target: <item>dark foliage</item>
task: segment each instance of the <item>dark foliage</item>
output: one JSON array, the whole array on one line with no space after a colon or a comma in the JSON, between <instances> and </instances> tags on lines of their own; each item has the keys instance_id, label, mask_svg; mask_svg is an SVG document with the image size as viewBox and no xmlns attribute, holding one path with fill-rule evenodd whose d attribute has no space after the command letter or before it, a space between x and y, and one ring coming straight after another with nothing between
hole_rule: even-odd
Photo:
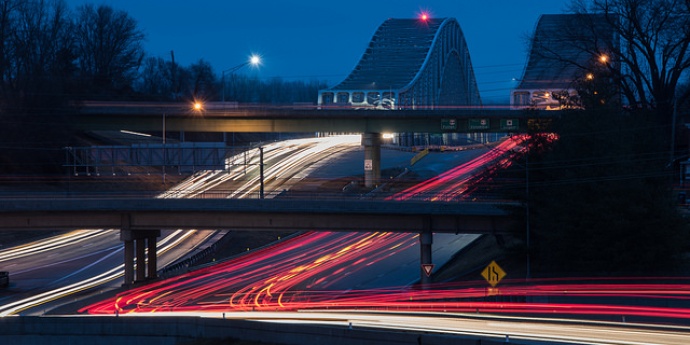
<instances>
[{"instance_id":1,"label":"dark foliage","mask_svg":"<svg viewBox=\"0 0 690 345\"><path fill-rule=\"evenodd\" d=\"M659 119L648 112L612 113L607 107L593 110L568 112L554 125L559 137L547 152L530 152L529 162L530 188L529 200L530 206L531 249L534 275L547 275L564 274L601 276L616 275L649 275L672 274L682 266L681 255L687 248L687 226L679 214L670 187L675 176L669 166L668 144L666 127L658 125Z\"/></svg>"}]
</instances>

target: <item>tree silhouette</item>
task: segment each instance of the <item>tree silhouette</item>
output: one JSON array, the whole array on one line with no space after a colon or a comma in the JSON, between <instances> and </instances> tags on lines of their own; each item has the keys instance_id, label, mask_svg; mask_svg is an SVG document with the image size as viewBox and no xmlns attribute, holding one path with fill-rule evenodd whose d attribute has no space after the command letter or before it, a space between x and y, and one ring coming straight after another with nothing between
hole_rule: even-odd
<instances>
[{"instance_id":1,"label":"tree silhouette","mask_svg":"<svg viewBox=\"0 0 690 345\"><path fill-rule=\"evenodd\" d=\"M87 4L78 8L78 14L75 24L75 45L80 76L84 84L88 85L92 96L121 94L129 90L144 57L142 42L145 36L137 27L136 21L123 11L117 11L107 5L101 5L97 7Z\"/></svg>"},{"instance_id":2,"label":"tree silhouette","mask_svg":"<svg viewBox=\"0 0 690 345\"><path fill-rule=\"evenodd\" d=\"M610 116L610 110L605 107L584 110L569 111L553 126L559 137L548 151L530 150L529 164L530 188L530 226L532 230L532 254L535 275L554 276L566 274L592 276L680 274L688 265L681 257L688 247L687 223L678 214L668 181L674 178L666 167L667 157L660 153L666 150L666 142L660 138L665 131L657 125L649 110L630 113L624 116Z\"/></svg>"},{"instance_id":3,"label":"tree silhouette","mask_svg":"<svg viewBox=\"0 0 690 345\"><path fill-rule=\"evenodd\" d=\"M595 14L604 18L609 28L616 35L608 36L597 35L584 42L572 42L580 49L600 54L607 54L607 60L602 62L609 70L613 78L620 82L621 90L628 104L635 108L654 109L667 122L671 120L678 83L690 67L690 0L574 0L571 5L571 11L579 16L579 25L586 28L593 28L595 24L587 14Z\"/></svg>"}]
</instances>

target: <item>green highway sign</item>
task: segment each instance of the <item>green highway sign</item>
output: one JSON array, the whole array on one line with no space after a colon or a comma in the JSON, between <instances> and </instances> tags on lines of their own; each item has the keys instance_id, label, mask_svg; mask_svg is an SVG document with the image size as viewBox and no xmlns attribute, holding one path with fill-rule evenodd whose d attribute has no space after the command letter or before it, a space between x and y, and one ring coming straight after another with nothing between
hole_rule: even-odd
<instances>
[{"instance_id":1,"label":"green highway sign","mask_svg":"<svg viewBox=\"0 0 690 345\"><path fill-rule=\"evenodd\" d=\"M484 130L489 129L490 125L489 119L483 118L479 118L481 119L469 119L468 128L468 129L473 130Z\"/></svg>"},{"instance_id":2,"label":"green highway sign","mask_svg":"<svg viewBox=\"0 0 690 345\"><path fill-rule=\"evenodd\" d=\"M500 129L505 130L515 130L519 129L519 120L517 119L501 119L500 124Z\"/></svg>"},{"instance_id":3,"label":"green highway sign","mask_svg":"<svg viewBox=\"0 0 690 345\"><path fill-rule=\"evenodd\" d=\"M457 130L457 120L455 119L442 119L441 122L441 129L444 130Z\"/></svg>"}]
</instances>

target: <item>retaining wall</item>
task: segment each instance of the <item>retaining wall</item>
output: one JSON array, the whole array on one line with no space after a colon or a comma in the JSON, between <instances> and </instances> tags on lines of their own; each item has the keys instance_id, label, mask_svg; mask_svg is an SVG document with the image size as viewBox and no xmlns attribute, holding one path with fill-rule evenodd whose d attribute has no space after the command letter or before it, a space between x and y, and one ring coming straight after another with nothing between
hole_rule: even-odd
<instances>
[{"instance_id":1,"label":"retaining wall","mask_svg":"<svg viewBox=\"0 0 690 345\"><path fill-rule=\"evenodd\" d=\"M482 339L469 336L458 336L401 332L397 331L329 326L304 325L189 317L113 317L46 316L42 317L10 317L0 318L0 344L25 345L174 345L192 342L199 339L238 339L277 344L321 345L361 345L439 345L443 344L470 345L492 345L505 344L505 340Z\"/></svg>"}]
</instances>

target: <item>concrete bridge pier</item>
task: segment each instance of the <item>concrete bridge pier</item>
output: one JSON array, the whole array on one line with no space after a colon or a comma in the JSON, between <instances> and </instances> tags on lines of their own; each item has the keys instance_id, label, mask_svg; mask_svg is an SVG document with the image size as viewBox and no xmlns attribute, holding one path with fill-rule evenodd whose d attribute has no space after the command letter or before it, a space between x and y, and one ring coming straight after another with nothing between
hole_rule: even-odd
<instances>
[{"instance_id":1,"label":"concrete bridge pier","mask_svg":"<svg viewBox=\"0 0 690 345\"><path fill-rule=\"evenodd\" d=\"M147 279L152 279L157 277L157 238L161 234L160 230L134 230L122 229L120 235L121 239L124 243L124 281L123 286L130 286L135 283L143 281ZM146 274L148 266L148 275Z\"/></svg>"},{"instance_id":2,"label":"concrete bridge pier","mask_svg":"<svg viewBox=\"0 0 690 345\"><path fill-rule=\"evenodd\" d=\"M419 234L420 246L421 250L420 251L420 282L423 289L427 289L429 284L431 283L431 270L433 269L432 258L432 253L433 233L428 230L424 230Z\"/></svg>"},{"instance_id":3,"label":"concrete bridge pier","mask_svg":"<svg viewBox=\"0 0 690 345\"><path fill-rule=\"evenodd\" d=\"M374 187L379 183L381 174L380 168L381 154L381 145L382 139L380 133L364 133L362 136L362 144L364 147L365 158L364 156L364 167L365 187L370 188Z\"/></svg>"}]
</instances>

